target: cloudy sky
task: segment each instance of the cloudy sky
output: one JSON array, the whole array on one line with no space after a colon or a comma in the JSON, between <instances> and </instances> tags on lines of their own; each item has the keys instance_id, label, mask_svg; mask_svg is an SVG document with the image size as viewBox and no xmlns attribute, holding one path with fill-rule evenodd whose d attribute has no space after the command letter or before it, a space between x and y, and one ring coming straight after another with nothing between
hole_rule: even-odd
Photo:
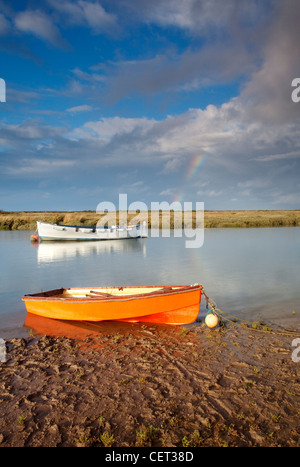
<instances>
[{"instance_id":1,"label":"cloudy sky","mask_svg":"<svg viewBox=\"0 0 300 467\"><path fill-rule=\"evenodd\" d=\"M150 209L152 201L203 202L206 209L300 209L300 103L292 101L292 81L300 75L300 0L52 0L0 1L0 77L6 82L6 102L0 102L0 210L95 210L99 202L108 201L117 204L119 192L128 194L128 202L143 201Z\"/></svg>"}]
</instances>

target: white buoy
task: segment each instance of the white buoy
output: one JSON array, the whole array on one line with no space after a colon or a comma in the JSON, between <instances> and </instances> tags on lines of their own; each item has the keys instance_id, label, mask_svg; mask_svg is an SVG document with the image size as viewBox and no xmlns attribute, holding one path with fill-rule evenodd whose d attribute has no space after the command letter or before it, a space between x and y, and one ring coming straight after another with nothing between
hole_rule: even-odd
<instances>
[{"instance_id":1,"label":"white buoy","mask_svg":"<svg viewBox=\"0 0 300 467\"><path fill-rule=\"evenodd\" d=\"M212 313L208 313L205 318L205 324L210 328L215 328L219 323L219 319L217 315Z\"/></svg>"}]
</instances>

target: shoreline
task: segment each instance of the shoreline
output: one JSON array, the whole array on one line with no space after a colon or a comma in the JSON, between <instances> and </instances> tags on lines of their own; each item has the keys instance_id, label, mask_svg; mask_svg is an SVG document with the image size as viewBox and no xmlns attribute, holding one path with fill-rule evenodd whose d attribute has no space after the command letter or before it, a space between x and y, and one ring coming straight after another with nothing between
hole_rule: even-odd
<instances>
[{"instance_id":1,"label":"shoreline","mask_svg":"<svg viewBox=\"0 0 300 467\"><path fill-rule=\"evenodd\" d=\"M139 323L131 324L125 323L90 326L84 329L75 326L72 334L66 328L61 331L67 337L62 337L56 327L56 335L45 324L40 330L48 332L37 335L34 329L29 339L11 339L6 342L7 361L0 364L1 397L0 410L0 446L7 447L47 446L76 447L145 447L258 446L299 446L300 381L298 377L299 363L292 361L292 337L257 332L232 325L211 330L203 326L177 327Z\"/></svg>"},{"instance_id":2,"label":"shoreline","mask_svg":"<svg viewBox=\"0 0 300 467\"><path fill-rule=\"evenodd\" d=\"M63 212L58 211L50 212L26 212L10 212L0 211L0 230L36 230L36 220L52 223L87 226L91 225L95 226L99 220L105 216L105 221L109 224L119 223L119 215L127 215L128 222L146 221L149 228L163 228L166 226L172 229L187 227L192 228L203 227L200 212L192 211L184 213L186 217L182 217L183 212L177 211L155 211L151 212L144 211L137 214L136 212L120 213L106 213L98 214L93 211ZM265 227L291 227L300 226L300 210L283 211L283 210L266 211L262 210L248 211L204 211L204 228L242 228Z\"/></svg>"}]
</instances>

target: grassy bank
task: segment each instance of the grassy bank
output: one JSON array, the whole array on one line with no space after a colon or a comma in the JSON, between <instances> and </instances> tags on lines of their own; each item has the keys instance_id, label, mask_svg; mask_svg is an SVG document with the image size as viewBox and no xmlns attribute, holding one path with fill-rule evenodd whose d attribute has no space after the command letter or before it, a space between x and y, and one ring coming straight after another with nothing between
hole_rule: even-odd
<instances>
[{"instance_id":1,"label":"grassy bank","mask_svg":"<svg viewBox=\"0 0 300 467\"><path fill-rule=\"evenodd\" d=\"M300 210L288 211L269 211L257 210L255 211L205 211L204 218L204 222L205 228L238 228L263 227L300 226ZM37 220L45 222L84 226L97 224L98 220L104 216L107 216L105 220L109 223L114 223L114 213L106 214L98 214L93 211L71 212L10 212L0 211L0 230L35 230ZM182 212L171 212L161 211L154 213L141 212L139 220L146 220L149 228L160 228L169 224L164 224L164 220L170 219L170 228L181 228L183 225ZM199 225L200 216L195 212L187 214L185 220L190 219L190 227L194 228ZM133 220L137 213L128 212L128 221ZM119 213L116 213L116 222L119 223Z\"/></svg>"}]
</instances>

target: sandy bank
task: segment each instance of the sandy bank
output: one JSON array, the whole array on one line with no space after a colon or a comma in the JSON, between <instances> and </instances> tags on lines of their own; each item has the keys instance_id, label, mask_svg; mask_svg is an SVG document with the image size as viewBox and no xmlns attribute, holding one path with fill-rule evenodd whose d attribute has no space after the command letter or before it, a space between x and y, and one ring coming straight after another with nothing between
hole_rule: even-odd
<instances>
[{"instance_id":1,"label":"sandy bank","mask_svg":"<svg viewBox=\"0 0 300 467\"><path fill-rule=\"evenodd\" d=\"M125 446L129 447L146 446L300 446L300 393L299 364L292 361L292 337L257 332L232 326L222 329L210 330L199 325L190 328L122 323L116 324L107 323L98 326L90 325L62 330L67 337L51 336L51 331L42 338L14 339L7 341L7 361L0 364L0 446Z\"/></svg>"}]
</instances>

